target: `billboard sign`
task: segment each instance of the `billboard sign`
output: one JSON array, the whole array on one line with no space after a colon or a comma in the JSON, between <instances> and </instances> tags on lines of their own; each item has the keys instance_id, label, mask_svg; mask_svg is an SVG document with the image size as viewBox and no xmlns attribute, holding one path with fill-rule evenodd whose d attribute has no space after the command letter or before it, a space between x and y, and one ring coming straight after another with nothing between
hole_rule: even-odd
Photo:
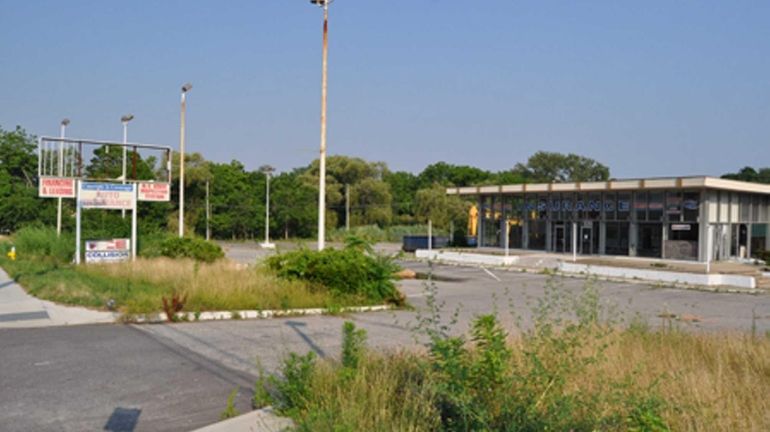
<instances>
[{"instance_id":1,"label":"billboard sign","mask_svg":"<svg viewBox=\"0 0 770 432\"><path fill-rule=\"evenodd\" d=\"M142 182L138 184L138 201L164 202L170 201L170 183L161 182L157 183L151 182Z\"/></svg>"},{"instance_id":2,"label":"billboard sign","mask_svg":"<svg viewBox=\"0 0 770 432\"><path fill-rule=\"evenodd\" d=\"M121 209L130 210L134 208L135 198L135 185L131 184L91 183L81 182L79 192L79 201L82 208L115 209Z\"/></svg>"},{"instance_id":3,"label":"billboard sign","mask_svg":"<svg viewBox=\"0 0 770 432\"><path fill-rule=\"evenodd\" d=\"M39 196L45 198L75 198L76 186L76 180L72 178L48 177L40 177L39 182Z\"/></svg>"},{"instance_id":4,"label":"billboard sign","mask_svg":"<svg viewBox=\"0 0 770 432\"><path fill-rule=\"evenodd\" d=\"M131 243L129 239L113 239L111 240L86 240L85 245L85 257L86 263L112 263L129 261L131 257L130 248Z\"/></svg>"}]
</instances>

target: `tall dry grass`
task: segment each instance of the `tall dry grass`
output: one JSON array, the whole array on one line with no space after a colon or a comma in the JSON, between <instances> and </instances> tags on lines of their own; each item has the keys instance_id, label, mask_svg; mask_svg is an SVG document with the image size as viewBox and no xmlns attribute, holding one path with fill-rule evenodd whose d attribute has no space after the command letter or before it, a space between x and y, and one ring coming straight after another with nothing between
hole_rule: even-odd
<instances>
[{"instance_id":1,"label":"tall dry grass","mask_svg":"<svg viewBox=\"0 0 770 432\"><path fill-rule=\"evenodd\" d=\"M127 312L143 312L159 310L163 296L168 297L173 291L187 297L184 308L188 311L229 310L252 310L300 308L332 306L345 299L334 299L326 292L311 288L308 284L298 281L288 281L280 279L257 267L247 267L224 260L208 264L185 259L152 258L117 264L83 266L83 272L158 287L158 289L135 293L125 306Z\"/></svg>"},{"instance_id":2,"label":"tall dry grass","mask_svg":"<svg viewBox=\"0 0 770 432\"><path fill-rule=\"evenodd\" d=\"M747 334L693 334L676 331L642 332L626 331L615 336L616 342L611 345L606 353L609 360L603 366L608 373L618 376L632 368L638 368L639 372L635 376L641 383L651 383L656 380L660 396L671 402L664 414L674 431L770 431L770 337L753 337Z\"/></svg>"},{"instance_id":3,"label":"tall dry grass","mask_svg":"<svg viewBox=\"0 0 770 432\"><path fill-rule=\"evenodd\" d=\"M655 395L664 402L660 413L669 431L770 431L770 338L730 333L688 333L677 331L647 331L618 329L602 337L582 339L581 352L602 352L595 363L582 370L560 372L559 377L569 383L562 391L604 401L596 408L606 413L624 412L623 401L605 396L614 390L611 383L627 383L624 390L633 394ZM301 424L299 430L433 431L446 429L447 424L442 427L435 393L431 390L436 388L429 357L423 352L380 353L369 351L354 375L334 361L321 361L308 383L309 395L303 408L289 413ZM512 362L516 362L538 350L531 339L513 338L508 341L513 353ZM572 415L601 417L600 413L585 413L577 409ZM627 430L624 426L616 426L604 430ZM526 391L529 387L525 382L519 391ZM519 430L512 424L509 430Z\"/></svg>"}]
</instances>

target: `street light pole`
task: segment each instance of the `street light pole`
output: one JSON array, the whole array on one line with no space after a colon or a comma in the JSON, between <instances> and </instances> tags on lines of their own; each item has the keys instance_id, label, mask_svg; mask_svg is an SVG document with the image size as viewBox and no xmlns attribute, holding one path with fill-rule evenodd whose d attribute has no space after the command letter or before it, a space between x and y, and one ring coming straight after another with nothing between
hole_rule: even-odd
<instances>
[{"instance_id":1,"label":"street light pole","mask_svg":"<svg viewBox=\"0 0 770 432\"><path fill-rule=\"evenodd\" d=\"M124 143L122 154L122 183L126 185L127 175L126 165L127 153L127 131L128 123L135 117L131 114L128 114L121 117L121 121L123 125L123 145ZM125 209L122 209L122 218L125 219Z\"/></svg>"},{"instance_id":2,"label":"street light pole","mask_svg":"<svg viewBox=\"0 0 770 432\"><path fill-rule=\"evenodd\" d=\"M58 199L57 214L57 237L59 237L61 233L62 211L62 199L60 196ZM63 156L64 158L63 142L59 141L59 146L58 176L61 177L63 176ZM70 121L68 118L64 118L60 124L60 137L65 139L66 132L66 128Z\"/></svg>"},{"instance_id":3,"label":"street light pole","mask_svg":"<svg viewBox=\"0 0 770 432\"><path fill-rule=\"evenodd\" d=\"M180 149L179 184L179 224L178 235L181 239L184 235L184 168L185 146L185 126L186 104L186 95L192 87L192 84L186 83L181 87L180 128Z\"/></svg>"},{"instance_id":4,"label":"street light pole","mask_svg":"<svg viewBox=\"0 0 770 432\"><path fill-rule=\"evenodd\" d=\"M326 181L325 177L326 173L327 121L326 116L327 116L328 60L328 7L332 0L311 0L311 3L322 7L324 11L323 38L322 73L321 118L321 134L320 147L319 170L319 204L318 227L318 250L323 250L325 243L325 197Z\"/></svg>"},{"instance_id":5,"label":"street light pole","mask_svg":"<svg viewBox=\"0 0 770 432\"><path fill-rule=\"evenodd\" d=\"M269 234L270 195L270 183L271 175L276 169L269 165L263 165L260 169L266 176L266 200L265 235L265 242L261 246L264 248L272 249L275 248L275 244L270 243Z\"/></svg>"}]
</instances>

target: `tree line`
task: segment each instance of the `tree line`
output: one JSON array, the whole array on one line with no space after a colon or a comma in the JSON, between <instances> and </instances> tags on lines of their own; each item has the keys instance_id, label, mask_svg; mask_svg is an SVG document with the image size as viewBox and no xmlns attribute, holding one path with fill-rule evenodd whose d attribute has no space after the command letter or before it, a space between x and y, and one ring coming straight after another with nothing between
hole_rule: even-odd
<instances>
[{"instance_id":1,"label":"tree line","mask_svg":"<svg viewBox=\"0 0 770 432\"><path fill-rule=\"evenodd\" d=\"M582 155L541 152L534 153L525 163L518 163L508 170L492 171L470 166L439 162L431 164L417 174L405 171L391 171L385 163L338 155L327 157L327 229L332 230L344 227L347 221L351 226L376 225L383 227L426 223L429 218L437 228L448 228L451 222L463 226L470 203L445 193L446 188L482 185L574 181L601 181L610 179L609 167ZM222 239L240 239L259 238L264 236L266 175L258 170L249 170L237 159L227 163L208 161L199 153L185 154L185 228L187 233L204 236L206 232L206 192L208 183L210 214L209 225L212 237ZM13 130L0 130L0 231L11 232L27 224L53 224L56 218L56 200L38 198L36 138L19 127ZM319 166L317 159L306 166L279 173L271 178L270 228L272 237L312 237L316 235ZM172 155L172 196L169 203L139 203L139 227L141 231L178 231L178 153ZM119 212L91 210L83 213L84 232L92 236L127 236L130 232L130 218L122 219ZM120 173L120 152L110 151L96 150L85 171L90 175L114 178ZM770 167L757 170L746 167L738 173L724 175L729 178L770 183ZM64 200L63 229L74 229L74 200ZM164 161L139 160L137 178L151 178L153 169Z\"/></svg>"}]
</instances>

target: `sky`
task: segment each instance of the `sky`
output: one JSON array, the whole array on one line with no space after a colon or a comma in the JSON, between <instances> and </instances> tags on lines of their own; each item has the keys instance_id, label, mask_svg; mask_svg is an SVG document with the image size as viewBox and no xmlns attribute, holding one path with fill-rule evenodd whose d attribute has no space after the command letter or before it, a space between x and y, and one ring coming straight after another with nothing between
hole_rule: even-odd
<instances>
[{"instance_id":1,"label":"sky","mask_svg":"<svg viewBox=\"0 0 770 432\"><path fill-rule=\"evenodd\" d=\"M336 0L330 7L328 152L386 162L391 170L420 171L429 164L442 161L498 171L511 168L539 150L587 155L609 166L615 178L724 174L747 166L770 166L770 1L616 1L415 0L407 1ZM198 1L0 0L0 128L9 129L19 125L34 135L58 135L60 119L71 118L67 136L118 141L122 139L121 116L130 112L136 116L129 126L129 141L179 147L179 90L186 81L193 84L187 103L187 149L216 162L242 161L249 170L268 163L283 171L309 164L319 152L322 11L305 0Z\"/></svg>"}]
</instances>

